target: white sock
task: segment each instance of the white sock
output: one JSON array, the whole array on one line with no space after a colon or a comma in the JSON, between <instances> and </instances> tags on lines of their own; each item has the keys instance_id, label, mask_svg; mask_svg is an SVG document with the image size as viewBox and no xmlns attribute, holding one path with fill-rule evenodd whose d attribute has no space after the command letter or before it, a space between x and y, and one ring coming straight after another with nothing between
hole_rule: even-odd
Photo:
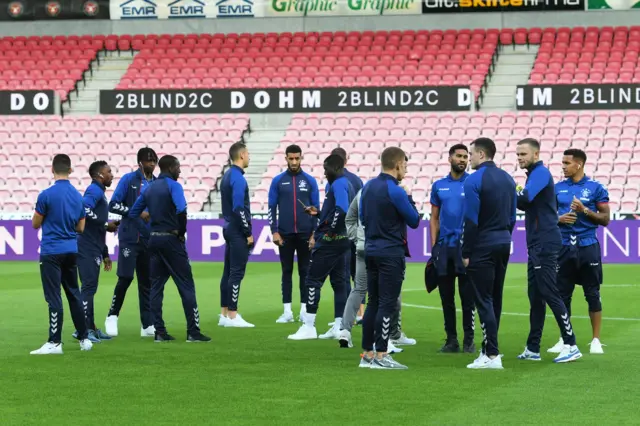
<instances>
[{"instance_id":1,"label":"white sock","mask_svg":"<svg viewBox=\"0 0 640 426\"><path fill-rule=\"evenodd\" d=\"M305 325L314 327L315 326L315 322L316 314L313 314L307 313L306 312L304 322L305 320Z\"/></svg>"},{"instance_id":2,"label":"white sock","mask_svg":"<svg viewBox=\"0 0 640 426\"><path fill-rule=\"evenodd\" d=\"M301 303L301 305L300 312L302 313L306 313L306 303Z\"/></svg>"},{"instance_id":3,"label":"white sock","mask_svg":"<svg viewBox=\"0 0 640 426\"><path fill-rule=\"evenodd\" d=\"M292 313L292 304L290 303L284 303L284 313L288 314Z\"/></svg>"},{"instance_id":4,"label":"white sock","mask_svg":"<svg viewBox=\"0 0 640 426\"><path fill-rule=\"evenodd\" d=\"M342 319L341 317L337 317L336 319L335 317L335 322L333 327L339 329L341 329L340 328L342 324Z\"/></svg>"}]
</instances>

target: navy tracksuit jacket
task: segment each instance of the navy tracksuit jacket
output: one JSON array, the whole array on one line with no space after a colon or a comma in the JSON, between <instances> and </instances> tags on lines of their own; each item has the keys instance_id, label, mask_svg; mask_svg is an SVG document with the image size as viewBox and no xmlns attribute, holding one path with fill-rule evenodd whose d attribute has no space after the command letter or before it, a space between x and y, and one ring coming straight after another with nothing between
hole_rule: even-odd
<instances>
[{"instance_id":1,"label":"navy tracksuit jacket","mask_svg":"<svg viewBox=\"0 0 640 426\"><path fill-rule=\"evenodd\" d=\"M368 182L363 188L360 199L359 216L365 231L365 259L367 272L368 302L363 320L363 331L362 346L365 351L373 351L374 343L377 351L386 352L390 333L390 322L396 312L397 304L405 274L405 257L410 255L407 243L407 225L414 229L419 226L420 216L411 197L399 185L397 179L382 172L378 177Z\"/></svg>"},{"instance_id":2,"label":"navy tracksuit jacket","mask_svg":"<svg viewBox=\"0 0 640 426\"><path fill-rule=\"evenodd\" d=\"M540 341L545 320L546 310L546 303L550 307L561 331L565 344L575 345L575 337L566 306L562 300L557 285L557 276L558 256L561 249L561 235L558 224L557 203L553 178L548 169L539 161L528 168L526 186L518 193L517 202L518 208L525 211L525 223L528 251L528 291L530 303L530 331L526 346L531 352L540 353Z\"/></svg>"},{"instance_id":3,"label":"navy tracksuit jacket","mask_svg":"<svg viewBox=\"0 0 640 426\"><path fill-rule=\"evenodd\" d=\"M315 245L312 251L308 275L306 281L306 290L307 312L311 314L316 314L320 298L320 291L327 277L331 274L331 282L334 292L334 318L341 318L344 311L347 295L345 287L347 283L346 254L350 249L350 241L347 235L345 220L349 205L349 200L353 197L352 188L345 176L340 176L328 186L322 208L318 216L319 223L314 235Z\"/></svg>"},{"instance_id":4,"label":"navy tracksuit jacket","mask_svg":"<svg viewBox=\"0 0 640 426\"><path fill-rule=\"evenodd\" d=\"M86 220L84 233L78 235L78 269L80 280L82 284L81 291L83 302L83 306L89 329L96 331L94 309L94 297L97 291L102 260L109 257L106 242L106 227L108 220L109 207L105 194L105 187L100 183L94 180L87 188L83 197L83 202Z\"/></svg>"},{"instance_id":5,"label":"navy tracksuit jacket","mask_svg":"<svg viewBox=\"0 0 640 426\"><path fill-rule=\"evenodd\" d=\"M361 178L355 174L351 172L344 168L344 174L347 179L352 186L353 196L349 200L350 203L358 192L363 188L363 182ZM348 277L350 276L351 280L355 281L356 263L356 248L355 243L351 243L351 251L347 255L348 258L347 263L348 273ZM347 288L347 291L350 292L350 284ZM364 298L361 304L365 303Z\"/></svg>"},{"instance_id":6,"label":"navy tracksuit jacket","mask_svg":"<svg viewBox=\"0 0 640 426\"><path fill-rule=\"evenodd\" d=\"M462 257L470 260L467 269L467 278L474 289L476 304L484 336L482 350L488 356L499 355L498 334L502 305L502 296L507 267L510 255L511 237L516 221L516 187L513 178L505 171L497 167L493 161L487 161L478 166L475 173L471 174L464 183L465 205L465 216L462 243Z\"/></svg>"},{"instance_id":7,"label":"navy tracksuit jacket","mask_svg":"<svg viewBox=\"0 0 640 426\"><path fill-rule=\"evenodd\" d=\"M135 203L141 193L156 177L147 180L142 170L138 170L125 174L119 182L109 204L109 212L123 216L118 230L119 250L117 269L118 281L114 290L111 307L108 315L119 315L128 289L133 280L134 272L137 277L141 327L146 328L152 325L150 301L151 282L149 276L149 254L146 248L149 237L149 226L140 217L130 218L128 213Z\"/></svg>"},{"instance_id":8,"label":"navy tracksuit jacket","mask_svg":"<svg viewBox=\"0 0 640 426\"><path fill-rule=\"evenodd\" d=\"M244 277L251 247L248 245L247 238L252 235L249 189L244 174L244 170L236 165L232 165L223 176L220 187L222 210L222 214L224 218L223 233L225 244L224 269L220 284L221 306L227 308L231 311L237 311L240 287Z\"/></svg>"},{"instance_id":9,"label":"navy tracksuit jacket","mask_svg":"<svg viewBox=\"0 0 640 426\"><path fill-rule=\"evenodd\" d=\"M282 270L282 278L281 283L283 304L292 303L292 279L294 256L297 252L300 296L302 302L304 293L306 276L308 272L310 253L308 242L317 225L317 217L306 213L303 206L313 206L320 210L318 183L315 178L301 170L297 174L288 170L273 178L269 191L268 202L268 218L272 234L278 232L283 240L283 244L279 249L279 253Z\"/></svg>"},{"instance_id":10,"label":"navy tracksuit jacket","mask_svg":"<svg viewBox=\"0 0 640 426\"><path fill-rule=\"evenodd\" d=\"M148 244L148 249L150 256L150 273L152 284L151 304L155 329L157 334L167 334L162 314L164 287L170 276L174 280L181 298L186 319L188 334L192 335L200 333L198 308L196 298L195 285L189 260L184 241L184 237L187 229L187 205L182 185L175 180L168 174L161 173L157 179L147 186L129 212L129 217L133 220L139 217L142 212L148 209L151 218L150 223L150 238Z\"/></svg>"}]
</instances>

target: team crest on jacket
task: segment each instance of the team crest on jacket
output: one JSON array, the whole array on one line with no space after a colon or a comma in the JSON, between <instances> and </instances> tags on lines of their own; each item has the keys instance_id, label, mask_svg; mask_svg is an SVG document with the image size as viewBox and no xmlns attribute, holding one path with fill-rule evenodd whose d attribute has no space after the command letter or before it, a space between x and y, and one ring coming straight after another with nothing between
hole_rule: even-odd
<instances>
[{"instance_id":1,"label":"team crest on jacket","mask_svg":"<svg viewBox=\"0 0 640 426\"><path fill-rule=\"evenodd\" d=\"M581 192L581 199L584 199L589 200L589 196L591 195L591 191L587 188L583 188Z\"/></svg>"},{"instance_id":2,"label":"team crest on jacket","mask_svg":"<svg viewBox=\"0 0 640 426\"><path fill-rule=\"evenodd\" d=\"M131 252L129 248L124 248L122 251L122 253L125 258L129 257L129 256Z\"/></svg>"},{"instance_id":3,"label":"team crest on jacket","mask_svg":"<svg viewBox=\"0 0 640 426\"><path fill-rule=\"evenodd\" d=\"M309 191L308 190L308 186L306 181L302 180L300 180L299 183L299 190L305 192Z\"/></svg>"}]
</instances>

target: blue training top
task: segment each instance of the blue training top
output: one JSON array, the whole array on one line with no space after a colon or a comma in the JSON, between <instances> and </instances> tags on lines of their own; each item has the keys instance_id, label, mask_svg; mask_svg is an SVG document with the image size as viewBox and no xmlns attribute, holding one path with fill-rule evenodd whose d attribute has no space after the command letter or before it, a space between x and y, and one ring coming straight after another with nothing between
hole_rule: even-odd
<instances>
[{"instance_id":1,"label":"blue training top","mask_svg":"<svg viewBox=\"0 0 640 426\"><path fill-rule=\"evenodd\" d=\"M186 231L186 220L187 204L182 185L175 180L169 174L161 173L157 179L145 188L129 212L129 217L133 219L140 216L143 211L148 209L151 218L150 223L150 228L151 232L165 232L177 231L182 236Z\"/></svg>"},{"instance_id":2,"label":"blue training top","mask_svg":"<svg viewBox=\"0 0 640 426\"><path fill-rule=\"evenodd\" d=\"M561 236L558 224L558 215L557 202L555 192L555 185L550 171L544 166L542 160L532 165L527 171L527 179L525 187L518 193L517 202L518 209L525 211L525 222L527 245L531 246L543 243L561 243Z\"/></svg>"},{"instance_id":3,"label":"blue training top","mask_svg":"<svg viewBox=\"0 0 640 426\"><path fill-rule=\"evenodd\" d=\"M497 167L493 161L487 161L479 165L475 173L469 175L464 183L465 207L465 215L462 243L462 257L468 259L476 248L491 247L489 246L511 243L511 237L516 221L516 186L512 177L505 171Z\"/></svg>"},{"instance_id":4,"label":"blue training top","mask_svg":"<svg viewBox=\"0 0 640 426\"><path fill-rule=\"evenodd\" d=\"M578 198L583 204L587 208L594 212L597 212L598 206L609 202L609 195L607 189L599 182L584 176L580 181L575 182L571 179L567 179L557 183L555 186L555 191L558 207L558 216L568 213L571 209L570 207L574 197ZM572 245L587 246L592 245L598 242L596 232L598 225L592 222L582 214L577 214L577 220L573 225L561 224L559 226L561 232L563 245Z\"/></svg>"},{"instance_id":5,"label":"blue training top","mask_svg":"<svg viewBox=\"0 0 640 426\"><path fill-rule=\"evenodd\" d=\"M42 191L38 196L35 209L37 214L44 217L42 225L42 237L40 255L48 255L74 253L78 252L76 225L85 218L85 210L83 204L83 198L69 180L63 179L56 181L52 186Z\"/></svg>"},{"instance_id":6,"label":"blue training top","mask_svg":"<svg viewBox=\"0 0 640 426\"><path fill-rule=\"evenodd\" d=\"M106 244L106 225L108 221L109 206L105 194L105 187L100 183L94 180L86 189L83 199L84 209L86 217L85 231L78 236L78 246L80 250L87 250L95 252L99 251L104 258L108 257L108 252Z\"/></svg>"},{"instance_id":7,"label":"blue training top","mask_svg":"<svg viewBox=\"0 0 640 426\"><path fill-rule=\"evenodd\" d=\"M283 235L299 234L312 234L317 226L317 218L306 213L302 204L320 209L318 184L315 178L301 170L297 174L288 170L273 178L268 195L268 218L272 234L278 232Z\"/></svg>"},{"instance_id":8,"label":"blue training top","mask_svg":"<svg viewBox=\"0 0 640 426\"><path fill-rule=\"evenodd\" d=\"M454 179L451 174L433 183L431 191L430 204L440 208L439 216L440 226L438 241L450 247L458 245L461 239L464 220L465 196L464 187L464 183L469 174L465 172L458 180Z\"/></svg>"},{"instance_id":9,"label":"blue training top","mask_svg":"<svg viewBox=\"0 0 640 426\"><path fill-rule=\"evenodd\" d=\"M240 233L247 237L252 236L252 228L249 191L247 183L244 174L244 170L238 166L232 165L225 173L221 181L220 187L222 210L222 214L224 218L224 229L231 232Z\"/></svg>"},{"instance_id":10,"label":"blue training top","mask_svg":"<svg viewBox=\"0 0 640 426\"><path fill-rule=\"evenodd\" d=\"M407 243L407 225L414 229L418 227L420 220L420 216L412 199L399 184L398 180L389 174L382 173L375 178L369 181L363 188L360 200L359 213L361 221L365 231L365 253L369 256L403 257L410 256Z\"/></svg>"}]
</instances>

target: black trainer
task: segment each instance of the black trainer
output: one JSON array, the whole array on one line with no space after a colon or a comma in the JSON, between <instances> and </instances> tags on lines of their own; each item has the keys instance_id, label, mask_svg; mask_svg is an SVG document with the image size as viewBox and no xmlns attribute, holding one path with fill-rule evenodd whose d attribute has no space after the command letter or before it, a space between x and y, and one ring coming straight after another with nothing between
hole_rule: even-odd
<instances>
[{"instance_id":1,"label":"black trainer","mask_svg":"<svg viewBox=\"0 0 640 426\"><path fill-rule=\"evenodd\" d=\"M466 353L476 353L476 347L473 339L471 338L465 338L463 342L463 351Z\"/></svg>"},{"instance_id":2,"label":"black trainer","mask_svg":"<svg viewBox=\"0 0 640 426\"><path fill-rule=\"evenodd\" d=\"M157 333L156 331L154 341L157 343L159 343L171 341L175 340L175 338L167 333L168 332L161 333Z\"/></svg>"},{"instance_id":3,"label":"black trainer","mask_svg":"<svg viewBox=\"0 0 640 426\"><path fill-rule=\"evenodd\" d=\"M193 334L188 334L187 337L187 342L193 342L191 343L202 342L207 342L211 341L211 338L201 333L195 333Z\"/></svg>"},{"instance_id":4,"label":"black trainer","mask_svg":"<svg viewBox=\"0 0 640 426\"><path fill-rule=\"evenodd\" d=\"M453 340L452 338L451 340L447 340L440 350L441 353L456 353L460 352L460 347L458 342L457 339Z\"/></svg>"}]
</instances>

